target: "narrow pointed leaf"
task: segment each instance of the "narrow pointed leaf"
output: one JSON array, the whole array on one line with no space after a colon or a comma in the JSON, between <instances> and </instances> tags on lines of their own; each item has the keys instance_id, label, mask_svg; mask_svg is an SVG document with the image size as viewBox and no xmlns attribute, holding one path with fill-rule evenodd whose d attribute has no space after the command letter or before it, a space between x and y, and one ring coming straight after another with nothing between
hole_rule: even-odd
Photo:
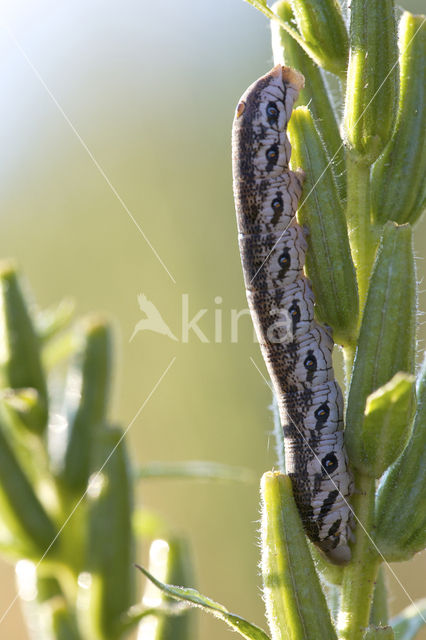
<instances>
[{"instance_id":1,"label":"narrow pointed leaf","mask_svg":"<svg viewBox=\"0 0 426 640\"><path fill-rule=\"evenodd\" d=\"M193 582L193 573L190 558L189 548L185 540L175 538L167 540L158 539L153 541L150 548L149 573L156 575L161 582L186 586ZM183 610L180 616L175 615L167 616L164 611L158 616L145 617L138 628L138 635L145 640L187 640L192 634L191 630L193 618L189 611ZM173 600L151 582L148 582L143 597L143 604L148 607L155 607L160 608L164 605L170 605Z\"/></svg>"},{"instance_id":2,"label":"narrow pointed leaf","mask_svg":"<svg viewBox=\"0 0 426 640\"><path fill-rule=\"evenodd\" d=\"M265 632L255 625L235 614L231 613L223 606L198 592L194 589L165 584L158 580L144 568L137 565L139 569L152 583L166 594L172 597L189 603L193 606L198 607L220 619L227 623L232 629L248 640L270 640Z\"/></svg>"}]
</instances>

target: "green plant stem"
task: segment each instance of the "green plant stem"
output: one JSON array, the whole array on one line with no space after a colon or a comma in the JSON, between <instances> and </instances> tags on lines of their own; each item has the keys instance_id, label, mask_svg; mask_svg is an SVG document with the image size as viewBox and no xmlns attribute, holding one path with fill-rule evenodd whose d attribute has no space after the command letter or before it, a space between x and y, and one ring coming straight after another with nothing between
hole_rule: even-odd
<instances>
[{"instance_id":1,"label":"green plant stem","mask_svg":"<svg viewBox=\"0 0 426 640\"><path fill-rule=\"evenodd\" d=\"M370 624L377 626L387 626L389 618L388 607L388 598L385 575L384 565L381 565L378 572L375 589L371 613L370 620Z\"/></svg>"},{"instance_id":2,"label":"green plant stem","mask_svg":"<svg viewBox=\"0 0 426 640\"><path fill-rule=\"evenodd\" d=\"M356 343L351 343L343 348L344 365L345 375L345 386L348 393L349 387L350 383L352 370L356 351Z\"/></svg>"},{"instance_id":3,"label":"green plant stem","mask_svg":"<svg viewBox=\"0 0 426 640\"><path fill-rule=\"evenodd\" d=\"M360 310L362 311L368 289L368 283L377 244L377 238L375 230L371 227L370 216L370 167L357 163L349 152L346 160L347 178L347 218L349 230L349 238L354 262L357 274Z\"/></svg>"},{"instance_id":4,"label":"green plant stem","mask_svg":"<svg viewBox=\"0 0 426 640\"><path fill-rule=\"evenodd\" d=\"M353 557L351 562L345 570L342 586L339 619L339 640L362 640L365 631L369 624L370 612L377 573L380 565L380 559L372 546L368 532L372 530L374 511L375 479L356 473L355 480L355 485L357 489L352 501L357 520L356 535L356 543L353 548Z\"/></svg>"}]
</instances>

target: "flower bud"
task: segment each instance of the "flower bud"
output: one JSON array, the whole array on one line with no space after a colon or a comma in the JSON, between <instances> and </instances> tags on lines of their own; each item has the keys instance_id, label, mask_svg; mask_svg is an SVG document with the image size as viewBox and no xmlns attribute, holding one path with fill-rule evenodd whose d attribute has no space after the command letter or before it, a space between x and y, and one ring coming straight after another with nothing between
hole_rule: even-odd
<instances>
[{"instance_id":1,"label":"flower bud","mask_svg":"<svg viewBox=\"0 0 426 640\"><path fill-rule=\"evenodd\" d=\"M0 426L0 512L2 520L13 538L13 546L16 550L17 555L23 555L38 561L50 548L57 534L57 530L38 498L29 479L19 463L5 435L6 429L2 419Z\"/></svg>"},{"instance_id":2,"label":"flower bud","mask_svg":"<svg viewBox=\"0 0 426 640\"><path fill-rule=\"evenodd\" d=\"M395 131L383 154L374 165L372 176L372 211L374 219L381 224L388 220L393 220L399 223L409 222L414 224L425 208L424 177L426 168L426 146L424 142L424 132L426 128L426 110L425 106L426 92L426 31L425 16L415 16L405 11L401 19L399 31L400 69L400 87L399 108Z\"/></svg>"},{"instance_id":3,"label":"flower bud","mask_svg":"<svg viewBox=\"0 0 426 640\"><path fill-rule=\"evenodd\" d=\"M346 143L358 162L368 165L373 163L384 149L392 134L397 110L398 82L398 55L396 31L394 0L380 0L380 2L365 2L365 0L352 0L350 7L350 50L344 119L344 133Z\"/></svg>"},{"instance_id":4,"label":"flower bud","mask_svg":"<svg viewBox=\"0 0 426 640\"><path fill-rule=\"evenodd\" d=\"M289 477L278 472L267 472L262 476L261 487L262 517L261 524L261 544L262 556L261 565L263 580L264 597L269 625L273 638L283 640L288 637L325 638L332 640L336 636L324 596L310 554L298 511L293 498L291 481Z\"/></svg>"},{"instance_id":5,"label":"flower bud","mask_svg":"<svg viewBox=\"0 0 426 640\"><path fill-rule=\"evenodd\" d=\"M134 548L131 523L132 504L131 479L122 430L117 428L99 428L94 436L91 465L94 472L88 483L89 514L87 558L86 563L88 574L83 582L87 606L83 623L88 632L88 636L95 639L102 638L118 637L122 616L133 603L134 588Z\"/></svg>"},{"instance_id":6,"label":"flower bud","mask_svg":"<svg viewBox=\"0 0 426 640\"><path fill-rule=\"evenodd\" d=\"M412 243L412 233L409 225L399 226L390 222L385 226L371 277L368 294L361 326L349 393L346 420L345 441L350 460L352 464L369 475L375 476L376 470L371 464L363 445L364 432L363 427L364 413L368 396L390 380L399 371L413 374L415 362L416 290L416 282Z\"/></svg>"},{"instance_id":7,"label":"flower bud","mask_svg":"<svg viewBox=\"0 0 426 640\"><path fill-rule=\"evenodd\" d=\"M11 263L5 263L0 268L0 386L14 389L33 388L38 392L43 408L42 420L28 424L38 433L42 433L46 427L47 415L47 389L45 376L41 364L39 339L36 334L28 307L21 289L16 269Z\"/></svg>"},{"instance_id":8,"label":"flower bud","mask_svg":"<svg viewBox=\"0 0 426 640\"><path fill-rule=\"evenodd\" d=\"M317 0L313 2L306 2L306 0L291 0L299 31L312 52L314 53L316 61L327 70L340 76L346 72L348 56L348 35L339 3L335 0Z\"/></svg>"},{"instance_id":9,"label":"flower bud","mask_svg":"<svg viewBox=\"0 0 426 640\"><path fill-rule=\"evenodd\" d=\"M412 433L407 446L401 455L383 478L379 487L376 500L375 529L375 540L381 552L388 561L396 561L408 559L417 552L424 548L426 541L426 515L424 507L426 502L426 356L417 380L417 408Z\"/></svg>"},{"instance_id":10,"label":"flower bud","mask_svg":"<svg viewBox=\"0 0 426 640\"><path fill-rule=\"evenodd\" d=\"M312 282L316 303L316 310L319 320L332 327L334 342L345 345L353 341L356 331L358 319L358 299L356 278L349 243L345 217L327 156L309 111L306 107L300 107L295 110L289 123L289 133L293 148L292 159L292 168L302 167L306 175L298 211L298 219L300 224L308 229L307 238L306 271Z\"/></svg>"},{"instance_id":11,"label":"flower bud","mask_svg":"<svg viewBox=\"0 0 426 640\"><path fill-rule=\"evenodd\" d=\"M52 452L53 464L56 468L65 486L78 493L82 492L86 487L88 477L92 442L95 427L105 420L108 397L111 362L111 339L109 327L104 320L97 317L89 317L80 327L79 341L80 346L68 376L64 402L63 413L67 422L67 429L58 435L63 438L63 442L59 441L57 434L53 428L51 441L55 443Z\"/></svg>"},{"instance_id":12,"label":"flower bud","mask_svg":"<svg viewBox=\"0 0 426 640\"><path fill-rule=\"evenodd\" d=\"M345 165L344 150L337 121L327 88L321 71L298 43L285 30L277 21L271 21L272 41L272 46L274 57L274 64L282 64L298 70L304 75L305 85L300 91L296 104L309 106L317 129L327 151L328 158L331 162L334 176L338 186L340 197L344 199L346 191ZM294 18L290 3L286 0L280 0L271 9L285 22L292 26Z\"/></svg>"},{"instance_id":13,"label":"flower bud","mask_svg":"<svg viewBox=\"0 0 426 640\"><path fill-rule=\"evenodd\" d=\"M371 394L367 398L362 431L362 444L366 463L369 468L369 474L379 479L384 472L401 454L411 433L412 421L416 406L415 397L415 377L407 374L397 373L390 381Z\"/></svg>"}]
</instances>

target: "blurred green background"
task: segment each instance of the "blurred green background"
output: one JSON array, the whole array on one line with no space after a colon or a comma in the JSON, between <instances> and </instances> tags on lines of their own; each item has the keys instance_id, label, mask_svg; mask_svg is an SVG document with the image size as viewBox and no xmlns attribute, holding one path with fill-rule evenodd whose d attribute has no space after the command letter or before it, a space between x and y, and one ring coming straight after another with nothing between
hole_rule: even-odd
<instances>
[{"instance_id":1,"label":"blurred green background","mask_svg":"<svg viewBox=\"0 0 426 640\"><path fill-rule=\"evenodd\" d=\"M41 306L48 306L68 294L75 298L79 315L92 310L104 310L115 322L117 372L112 414L126 428L174 356L175 362L129 431L129 443L133 461L210 459L251 468L259 476L274 464L269 390L249 358L265 371L247 316L240 319L238 343L230 343L230 312L246 308L238 253L231 184L230 131L235 105L244 88L272 65L268 21L241 0L137 2L22 0L2 2L3 27L0 31L0 212L1 219L0 256L16 256ZM181 481L146 481L140 489L138 500L164 514L177 531L189 536L194 553L198 588L228 608L264 626L262 603L259 590L257 532L259 515L257 486ZM173 332L181 336L182 293L188 294L190 318L203 308L208 310L198 324L210 341L204 344L191 332L187 345L150 332L141 332L129 343L135 325L142 317L136 298L141 291L154 303ZM22 53L21 46L175 279L174 283L107 184ZM424 595L425 554L395 569L410 598ZM26 638L17 602L1 624L0 637ZM199 638L221 640L232 636L220 622L200 615ZM15 594L12 568L1 564L0 618ZM394 612L410 603L406 594L390 575ZM223 309L223 342L214 340L214 309ZM417 250L424 252L426 223L418 225ZM421 1L407 0L405 8L420 12ZM425 276L424 262L418 261L419 281Z\"/></svg>"}]
</instances>

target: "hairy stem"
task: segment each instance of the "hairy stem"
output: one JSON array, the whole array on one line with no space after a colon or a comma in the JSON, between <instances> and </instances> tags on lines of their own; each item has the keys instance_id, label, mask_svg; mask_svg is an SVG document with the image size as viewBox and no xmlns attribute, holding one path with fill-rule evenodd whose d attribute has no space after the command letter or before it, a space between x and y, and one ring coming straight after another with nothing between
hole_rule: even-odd
<instances>
[{"instance_id":1,"label":"hairy stem","mask_svg":"<svg viewBox=\"0 0 426 640\"><path fill-rule=\"evenodd\" d=\"M370 167L357 163L348 152L347 157L347 217L350 243L357 274L360 310L363 309L368 289L368 283L377 243L377 235L370 222Z\"/></svg>"},{"instance_id":2,"label":"hairy stem","mask_svg":"<svg viewBox=\"0 0 426 640\"><path fill-rule=\"evenodd\" d=\"M345 570L342 586L340 611L338 619L339 635L340 640L361 640L365 631L369 624L370 612L377 574L380 564L380 559L371 544L371 539L368 533L372 528L372 523L374 512L375 479L357 473L355 480L357 491L353 498L353 505L357 520L356 537L356 543L353 548L353 557L351 562Z\"/></svg>"}]
</instances>

